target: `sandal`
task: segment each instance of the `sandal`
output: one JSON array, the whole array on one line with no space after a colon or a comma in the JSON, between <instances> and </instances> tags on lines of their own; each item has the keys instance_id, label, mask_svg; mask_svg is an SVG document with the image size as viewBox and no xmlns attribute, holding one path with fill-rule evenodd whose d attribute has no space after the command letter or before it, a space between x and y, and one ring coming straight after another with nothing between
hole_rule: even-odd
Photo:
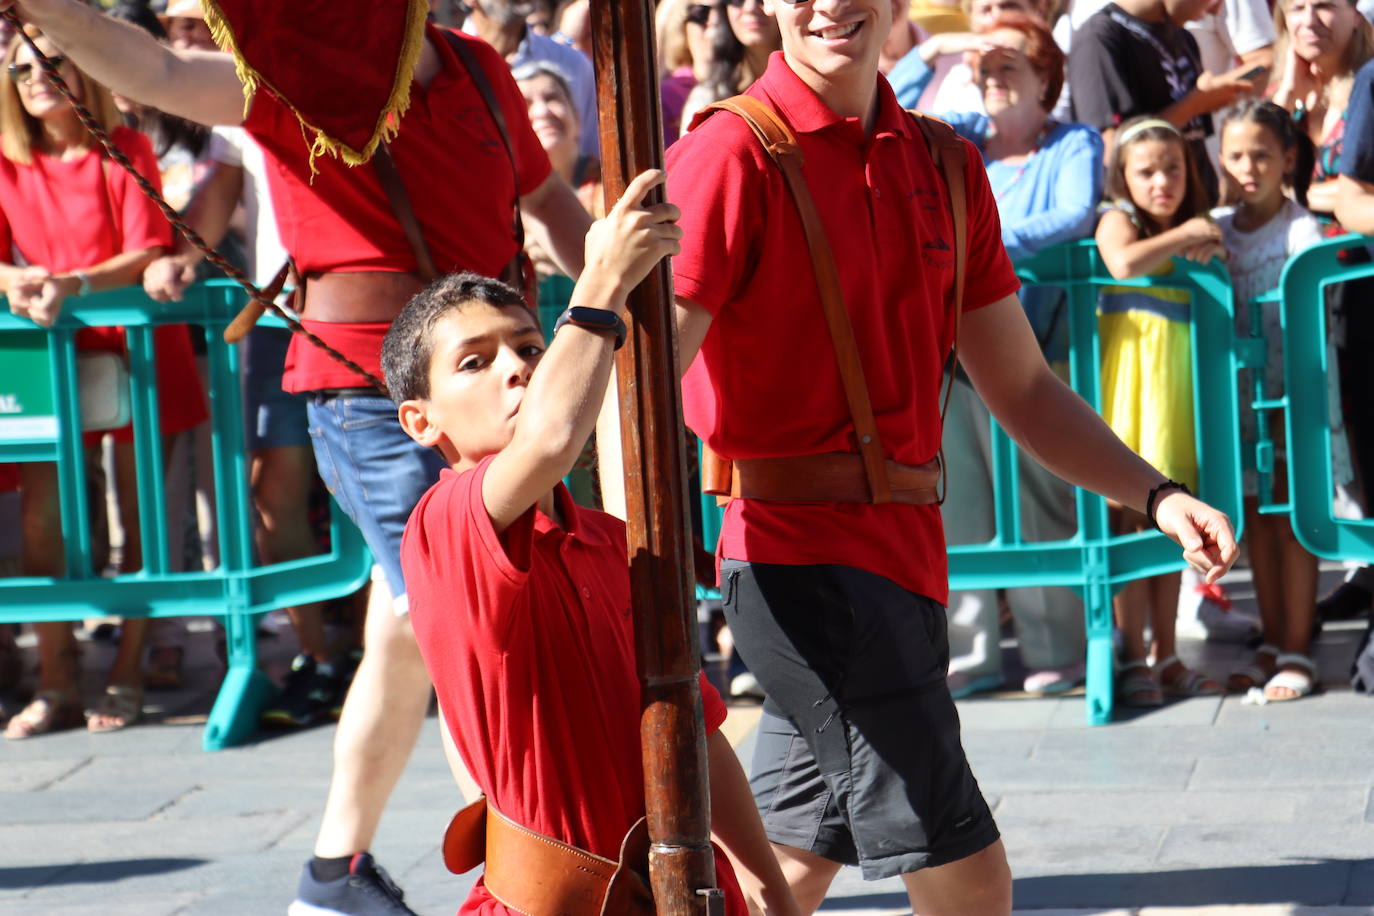
<instances>
[{"instance_id":1,"label":"sandal","mask_svg":"<svg viewBox=\"0 0 1374 916\"><path fill-rule=\"evenodd\" d=\"M1072 689L1084 681L1085 675L1085 666L1082 662L1065 666L1032 670L1023 681L1023 690L1027 693L1041 695L1052 695L1062 693Z\"/></svg>"},{"instance_id":2,"label":"sandal","mask_svg":"<svg viewBox=\"0 0 1374 916\"><path fill-rule=\"evenodd\" d=\"M1271 702L1285 702L1302 698L1311 694L1316 687L1316 666L1309 656L1297 653L1285 653L1278 655L1276 662L1279 669L1264 686L1264 697ZM1272 688L1285 689L1293 692L1293 696L1276 696L1271 693ZM1289 666L1299 667L1306 671L1283 670Z\"/></svg>"},{"instance_id":3,"label":"sandal","mask_svg":"<svg viewBox=\"0 0 1374 916\"><path fill-rule=\"evenodd\" d=\"M124 685L109 685L94 709L86 714L88 730L94 733L103 733L123 729L138 722L142 715L143 688ZM104 724L96 722L96 717L114 720L118 724Z\"/></svg>"},{"instance_id":4,"label":"sandal","mask_svg":"<svg viewBox=\"0 0 1374 916\"><path fill-rule=\"evenodd\" d=\"M1177 655L1172 655L1157 663L1154 670L1159 678L1162 690L1167 697L1183 698L1219 696L1225 692L1221 685L1201 671L1188 668ZM1180 668L1179 673L1167 679L1162 674L1176 664Z\"/></svg>"},{"instance_id":5,"label":"sandal","mask_svg":"<svg viewBox=\"0 0 1374 916\"><path fill-rule=\"evenodd\" d=\"M21 740L56 731L80 726L84 721L78 692L74 690L40 689L22 711L10 720L5 730L5 737L10 740Z\"/></svg>"},{"instance_id":6,"label":"sandal","mask_svg":"<svg viewBox=\"0 0 1374 916\"><path fill-rule=\"evenodd\" d=\"M1163 705L1163 694L1150 666L1144 659L1139 659L1123 663L1119 669L1120 676L1116 684L1117 697L1123 706L1135 708L1155 708Z\"/></svg>"},{"instance_id":7,"label":"sandal","mask_svg":"<svg viewBox=\"0 0 1374 916\"><path fill-rule=\"evenodd\" d=\"M1256 649L1253 661L1232 671L1227 680L1227 691L1244 694L1251 688L1264 686L1277 670L1277 658L1280 651L1275 645L1265 643ZM1261 657L1266 657L1270 660L1266 665L1261 663Z\"/></svg>"},{"instance_id":8,"label":"sandal","mask_svg":"<svg viewBox=\"0 0 1374 916\"><path fill-rule=\"evenodd\" d=\"M178 690L184 686L184 675L183 671L184 651L179 645L152 649L149 654L148 664L144 672L144 688L152 690Z\"/></svg>"}]
</instances>

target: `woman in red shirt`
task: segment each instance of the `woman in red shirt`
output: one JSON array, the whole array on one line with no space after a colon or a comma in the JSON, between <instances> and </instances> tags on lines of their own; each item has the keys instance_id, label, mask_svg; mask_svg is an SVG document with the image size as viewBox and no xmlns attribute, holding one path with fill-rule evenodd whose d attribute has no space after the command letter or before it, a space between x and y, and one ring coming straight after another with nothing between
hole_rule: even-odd
<instances>
[{"instance_id":1,"label":"woman in red shirt","mask_svg":"<svg viewBox=\"0 0 1374 916\"><path fill-rule=\"evenodd\" d=\"M78 121L74 111L43 75L30 48L16 35L3 58L10 78L0 86L0 279L12 310L47 328L55 322L66 298L138 283L144 268L171 243L170 229L124 171L106 160ZM68 622L35 623L40 655L40 684L33 701L6 726L6 737L14 740L82 723L75 639ZM64 567L55 464L42 462L22 464L23 573L34 576L62 576ZM189 429L207 417L185 326L165 326L154 332L163 437ZM141 713L142 690L141 657L147 619L128 619L104 695L86 720L91 731L107 731L133 724ZM122 126L110 93L65 61L51 44L31 30L43 52L60 63L62 76L143 174L157 184L157 163L147 138ZM114 430L119 507L125 538L121 573L142 566L131 429ZM119 328L90 328L77 334L77 349L125 352L124 333ZM87 449L99 447L100 434L86 435Z\"/></svg>"}]
</instances>

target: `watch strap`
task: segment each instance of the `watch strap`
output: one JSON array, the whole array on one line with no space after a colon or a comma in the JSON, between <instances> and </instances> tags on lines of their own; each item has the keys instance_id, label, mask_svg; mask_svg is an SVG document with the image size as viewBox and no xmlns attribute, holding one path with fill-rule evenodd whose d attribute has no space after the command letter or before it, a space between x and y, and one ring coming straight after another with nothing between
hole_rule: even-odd
<instances>
[{"instance_id":1,"label":"watch strap","mask_svg":"<svg viewBox=\"0 0 1374 916\"><path fill-rule=\"evenodd\" d=\"M627 333L627 328L621 316L610 310L578 306L570 306L560 315L554 326L554 335L567 323L595 331L612 331L615 336L614 350L618 350L623 346Z\"/></svg>"}]
</instances>

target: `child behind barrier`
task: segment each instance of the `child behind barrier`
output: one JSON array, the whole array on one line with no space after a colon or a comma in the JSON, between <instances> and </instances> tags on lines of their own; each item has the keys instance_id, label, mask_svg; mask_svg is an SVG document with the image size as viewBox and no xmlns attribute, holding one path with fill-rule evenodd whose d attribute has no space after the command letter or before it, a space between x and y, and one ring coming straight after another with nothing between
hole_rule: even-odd
<instances>
[{"instance_id":1,"label":"child behind barrier","mask_svg":"<svg viewBox=\"0 0 1374 916\"><path fill-rule=\"evenodd\" d=\"M387 333L381 361L404 428L417 443L438 449L450 466L420 500L407 525L401 552L415 634L455 745L488 802L487 830L498 830L511 821L539 834L535 846L615 860L626 832L645 814L639 738L640 686L636 672L624 525L612 516L576 506L562 483L592 431L610 370L612 350L623 340L625 295L664 256L679 250L676 206L642 206L643 196L664 178L651 171L636 178L613 209L588 235L586 266L546 354L543 333L515 289L469 273L443 278L412 299ZM718 728L726 713L720 697L702 680L715 834L740 865L763 881L762 902L770 913L796 913L733 750ZM555 908L527 902L536 877L549 893L555 874L512 874L525 850L512 858L496 852L461 912L549 912ZM732 916L747 912L727 865L718 853L718 876ZM556 896L562 913L578 889L562 883ZM600 901L605 882L589 891Z\"/></svg>"},{"instance_id":2,"label":"child behind barrier","mask_svg":"<svg viewBox=\"0 0 1374 916\"><path fill-rule=\"evenodd\" d=\"M1221 164L1238 205L1218 215L1235 292L1237 332L1250 334L1250 308L1262 308L1268 357L1264 372L1267 393L1272 396L1282 390L1283 374L1280 319L1277 304L1257 304L1251 300L1277 286L1284 265L1291 256L1322 239L1319 221L1305 209L1314 155L1313 145L1287 112L1271 102L1248 102L1237 107L1222 130ZM1258 489L1254 475L1247 472L1245 512L1251 562L1264 639L1252 662L1235 670L1228 679L1227 688L1241 692L1262 684L1269 700L1294 700L1313 690L1315 669L1308 654L1317 584L1317 558L1298 543L1286 515L1258 513ZM1349 461L1343 435L1333 441L1339 484L1349 480ZM1242 439L1247 443L1255 440L1255 416L1246 393L1242 394ZM1287 475L1283 453L1276 452L1274 490L1283 494ZM1329 363L1335 365L1333 340ZM1284 194L1288 185L1296 201Z\"/></svg>"},{"instance_id":3,"label":"child behind barrier","mask_svg":"<svg viewBox=\"0 0 1374 916\"><path fill-rule=\"evenodd\" d=\"M1189 295L1180 290L1107 286L1099 298L1102 416L1121 440L1172 479L1193 485L1198 481L1194 434ZM1170 273L1174 255L1204 263L1223 253L1220 229L1207 218L1206 192L1182 132L1165 120L1147 117L1130 120L1117 131L1116 146L1107 181L1108 204L1095 234L1104 265L1118 279ZM1187 668L1175 653L1175 620L1181 576L1173 573L1129 583L1114 600L1124 653L1118 687L1120 701L1128 707L1161 706L1165 696L1217 695L1223 688L1200 672ZM1120 507L1113 518L1119 534L1147 529L1148 523L1142 515ZM1149 666L1145 630L1148 615L1156 664Z\"/></svg>"}]
</instances>

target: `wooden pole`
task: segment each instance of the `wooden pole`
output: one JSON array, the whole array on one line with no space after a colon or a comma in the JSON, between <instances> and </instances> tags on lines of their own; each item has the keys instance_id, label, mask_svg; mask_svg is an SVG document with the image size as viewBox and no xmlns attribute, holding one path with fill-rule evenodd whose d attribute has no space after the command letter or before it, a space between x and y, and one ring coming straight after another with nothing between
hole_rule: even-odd
<instances>
[{"instance_id":1,"label":"wooden pole","mask_svg":"<svg viewBox=\"0 0 1374 916\"><path fill-rule=\"evenodd\" d=\"M629 297L629 338L617 358L630 565L639 670L643 687L641 736L650 845L650 875L659 916L684 916L722 912L709 837L710 820L705 737L698 680L700 668L686 496L688 492L671 277L667 261L661 263ZM593 51L597 83L604 192L608 209L621 196L629 180L646 169L663 167L662 128L652 0L591 0Z\"/></svg>"}]
</instances>

